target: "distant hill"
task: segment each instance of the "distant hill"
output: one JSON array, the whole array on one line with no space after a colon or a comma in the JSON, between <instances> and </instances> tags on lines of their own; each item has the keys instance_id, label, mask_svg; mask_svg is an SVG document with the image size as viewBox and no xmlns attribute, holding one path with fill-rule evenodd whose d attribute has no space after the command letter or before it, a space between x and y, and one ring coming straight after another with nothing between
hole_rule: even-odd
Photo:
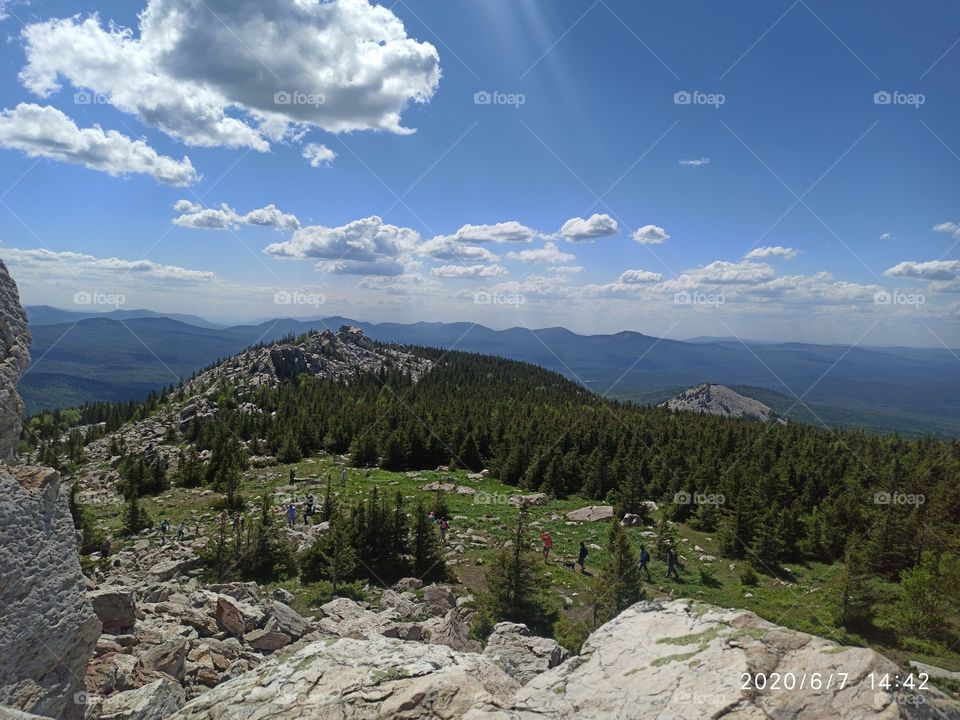
<instances>
[{"instance_id":1,"label":"distant hill","mask_svg":"<svg viewBox=\"0 0 960 720\"><path fill-rule=\"evenodd\" d=\"M561 373L603 396L655 405L707 379L768 405L779 415L803 422L901 432L907 435L933 433L960 437L960 376L953 353L949 350L902 348L857 348L797 343L744 344L738 341L679 342L626 331L611 335L580 335L563 328L494 330L474 323L365 323L341 316L308 320L282 319L224 328L206 327L165 317L113 318L104 315L78 320L71 314L69 321L56 324L32 323L34 363L20 384L29 411L72 405L79 401L135 399L254 344L304 332L353 325L375 340L491 354L532 363Z\"/></svg>"},{"instance_id":2,"label":"distant hill","mask_svg":"<svg viewBox=\"0 0 960 720\"><path fill-rule=\"evenodd\" d=\"M166 318L203 328L218 329L225 327L198 316L185 314L165 314L145 309L127 310L117 310L106 312L89 312L64 310L48 306L28 306L24 308L31 327L68 323L91 318L103 318L123 321L144 318Z\"/></svg>"},{"instance_id":3,"label":"distant hill","mask_svg":"<svg viewBox=\"0 0 960 720\"><path fill-rule=\"evenodd\" d=\"M784 419L780 417L768 406L759 401L741 394L723 385L704 383L686 390L662 404L663 407L676 411L703 413L734 418L752 419L764 422L772 422L785 423Z\"/></svg>"}]
</instances>

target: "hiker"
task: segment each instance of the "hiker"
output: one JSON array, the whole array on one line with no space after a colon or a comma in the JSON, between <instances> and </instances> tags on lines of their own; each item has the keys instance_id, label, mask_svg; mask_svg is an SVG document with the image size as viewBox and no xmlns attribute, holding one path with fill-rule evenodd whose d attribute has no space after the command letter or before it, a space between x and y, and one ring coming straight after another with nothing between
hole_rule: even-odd
<instances>
[{"instance_id":1,"label":"hiker","mask_svg":"<svg viewBox=\"0 0 960 720\"><path fill-rule=\"evenodd\" d=\"M588 554L588 550L584 542L582 540L580 543L578 559L578 563L581 569L581 573L585 572L585 561Z\"/></svg>"},{"instance_id":2,"label":"hiker","mask_svg":"<svg viewBox=\"0 0 960 720\"><path fill-rule=\"evenodd\" d=\"M297 510L295 505L292 502L287 509L287 514L288 526L292 528L295 525L297 516Z\"/></svg>"},{"instance_id":3,"label":"hiker","mask_svg":"<svg viewBox=\"0 0 960 720\"><path fill-rule=\"evenodd\" d=\"M551 535L546 531L540 536L543 543L542 550L545 562L549 562L548 557L553 545L553 541Z\"/></svg>"},{"instance_id":4,"label":"hiker","mask_svg":"<svg viewBox=\"0 0 960 720\"><path fill-rule=\"evenodd\" d=\"M110 537L105 537L101 545L101 554L102 558L108 558L110 554L112 545Z\"/></svg>"},{"instance_id":5,"label":"hiker","mask_svg":"<svg viewBox=\"0 0 960 720\"><path fill-rule=\"evenodd\" d=\"M295 483L296 477L295 469L294 468L290 468L289 473L289 481L291 485Z\"/></svg>"},{"instance_id":6,"label":"hiker","mask_svg":"<svg viewBox=\"0 0 960 720\"><path fill-rule=\"evenodd\" d=\"M678 557L676 552L672 547L668 551L667 558L668 568L666 577L668 578L672 575L679 581L678 566L678 562L677 564Z\"/></svg>"},{"instance_id":7,"label":"hiker","mask_svg":"<svg viewBox=\"0 0 960 720\"><path fill-rule=\"evenodd\" d=\"M221 531L225 531L226 526L229 518L229 515L226 509L223 509L219 516L219 519Z\"/></svg>"},{"instance_id":8,"label":"hiker","mask_svg":"<svg viewBox=\"0 0 960 720\"><path fill-rule=\"evenodd\" d=\"M231 518L231 524L234 531L238 531L237 530L240 524L240 516L237 512Z\"/></svg>"},{"instance_id":9,"label":"hiker","mask_svg":"<svg viewBox=\"0 0 960 720\"><path fill-rule=\"evenodd\" d=\"M307 525L309 524L309 518L315 514L315 507L314 509L315 500L314 495L311 493L307 495L306 501L306 505L304 513L304 524Z\"/></svg>"},{"instance_id":10,"label":"hiker","mask_svg":"<svg viewBox=\"0 0 960 720\"><path fill-rule=\"evenodd\" d=\"M186 528L185 524L182 520L179 525L177 530L177 534L176 538L177 542L183 542Z\"/></svg>"},{"instance_id":11,"label":"hiker","mask_svg":"<svg viewBox=\"0 0 960 720\"><path fill-rule=\"evenodd\" d=\"M161 521L160 525L161 539L161 545L165 544L167 537L167 533L170 525L169 520L165 518Z\"/></svg>"},{"instance_id":12,"label":"hiker","mask_svg":"<svg viewBox=\"0 0 960 720\"><path fill-rule=\"evenodd\" d=\"M640 552L639 563L640 569L645 575L648 582L652 581L650 575L648 568L648 564L650 559L650 555L644 545L640 545Z\"/></svg>"},{"instance_id":13,"label":"hiker","mask_svg":"<svg viewBox=\"0 0 960 720\"><path fill-rule=\"evenodd\" d=\"M344 466L341 470L341 485L345 487L347 483L347 471L345 467Z\"/></svg>"},{"instance_id":14,"label":"hiker","mask_svg":"<svg viewBox=\"0 0 960 720\"><path fill-rule=\"evenodd\" d=\"M439 522L439 527L440 531L441 539L444 544L447 544L447 533L449 528L449 524L446 518L441 518Z\"/></svg>"},{"instance_id":15,"label":"hiker","mask_svg":"<svg viewBox=\"0 0 960 720\"><path fill-rule=\"evenodd\" d=\"M433 523L436 522L436 517L435 513L433 510L429 511L428 516L429 521Z\"/></svg>"}]
</instances>

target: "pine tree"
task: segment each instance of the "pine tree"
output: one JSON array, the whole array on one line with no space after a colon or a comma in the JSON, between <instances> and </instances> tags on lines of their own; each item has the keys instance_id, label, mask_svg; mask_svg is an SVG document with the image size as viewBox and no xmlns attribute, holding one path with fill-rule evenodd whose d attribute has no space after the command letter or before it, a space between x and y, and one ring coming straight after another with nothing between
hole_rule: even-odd
<instances>
[{"instance_id":1,"label":"pine tree","mask_svg":"<svg viewBox=\"0 0 960 720\"><path fill-rule=\"evenodd\" d=\"M103 534L96 528L90 515L80 503L78 497L79 485L75 483L71 486L68 498L68 506L72 517L74 528L81 533L80 554L88 554L99 550L103 540Z\"/></svg>"},{"instance_id":2,"label":"pine tree","mask_svg":"<svg viewBox=\"0 0 960 720\"><path fill-rule=\"evenodd\" d=\"M622 518L625 514L630 513L638 515L642 518L647 518L649 511L645 499L645 494L650 484L651 476L648 465L642 461L636 471L627 473L618 489L618 502L615 514L616 519Z\"/></svg>"},{"instance_id":3,"label":"pine tree","mask_svg":"<svg viewBox=\"0 0 960 720\"><path fill-rule=\"evenodd\" d=\"M605 622L643 598L639 574L638 556L632 546L625 529L615 520L611 525L608 541L609 554L598 575L596 583L596 592L597 600L594 607L594 618L597 623Z\"/></svg>"},{"instance_id":4,"label":"pine tree","mask_svg":"<svg viewBox=\"0 0 960 720\"><path fill-rule=\"evenodd\" d=\"M127 489L126 505L124 509L122 518L124 535L135 535L150 526L150 520L146 513L139 505L139 491L136 486L132 486Z\"/></svg>"},{"instance_id":5,"label":"pine tree","mask_svg":"<svg viewBox=\"0 0 960 720\"><path fill-rule=\"evenodd\" d=\"M672 549L676 550L679 545L679 532L663 513L657 525L653 556L662 561L666 562L669 550Z\"/></svg>"},{"instance_id":6,"label":"pine tree","mask_svg":"<svg viewBox=\"0 0 960 720\"><path fill-rule=\"evenodd\" d=\"M849 630L860 630L869 629L873 622L875 595L873 589L867 561L864 555L863 544L856 538L849 538L845 554L843 570L839 580L839 601L836 622Z\"/></svg>"},{"instance_id":7,"label":"pine tree","mask_svg":"<svg viewBox=\"0 0 960 720\"><path fill-rule=\"evenodd\" d=\"M415 516L411 530L410 549L412 556L412 571L415 576L425 581L431 581L445 578L447 574L446 566L444 561L435 523L430 519L422 502L418 501L415 510Z\"/></svg>"},{"instance_id":8,"label":"pine tree","mask_svg":"<svg viewBox=\"0 0 960 720\"><path fill-rule=\"evenodd\" d=\"M527 535L528 511L523 506L519 512L511 534L511 544L499 551L486 570L485 575L488 587L489 611L495 620L509 620L529 623L538 617L540 606L537 595L536 563L528 548Z\"/></svg>"},{"instance_id":9,"label":"pine tree","mask_svg":"<svg viewBox=\"0 0 960 720\"><path fill-rule=\"evenodd\" d=\"M483 467L483 462L476 436L473 431L466 435L457 455L457 461L464 468L473 472L479 472Z\"/></svg>"}]
</instances>

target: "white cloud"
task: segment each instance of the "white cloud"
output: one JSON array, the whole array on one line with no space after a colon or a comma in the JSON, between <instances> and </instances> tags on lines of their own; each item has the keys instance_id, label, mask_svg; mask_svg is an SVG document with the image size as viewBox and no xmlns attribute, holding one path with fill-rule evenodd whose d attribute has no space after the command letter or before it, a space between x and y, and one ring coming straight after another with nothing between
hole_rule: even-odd
<instances>
[{"instance_id":1,"label":"white cloud","mask_svg":"<svg viewBox=\"0 0 960 720\"><path fill-rule=\"evenodd\" d=\"M960 277L960 260L937 260L924 262L904 261L885 271L884 275L888 277L902 277L929 280L950 281Z\"/></svg>"},{"instance_id":2,"label":"white cloud","mask_svg":"<svg viewBox=\"0 0 960 720\"><path fill-rule=\"evenodd\" d=\"M551 268L551 271L557 273L570 274L574 274L583 273L586 269L582 266L556 266Z\"/></svg>"},{"instance_id":3,"label":"white cloud","mask_svg":"<svg viewBox=\"0 0 960 720\"><path fill-rule=\"evenodd\" d=\"M663 228L655 225L647 225L637 229L631 237L637 242L644 245L659 245L664 243L670 236Z\"/></svg>"},{"instance_id":4,"label":"white cloud","mask_svg":"<svg viewBox=\"0 0 960 720\"><path fill-rule=\"evenodd\" d=\"M159 154L143 140L134 140L114 130L105 131L98 126L81 129L65 114L53 107L22 103L15 108L0 112L0 147L19 150L31 157L42 157L83 166L113 175L146 174L162 183L181 186L195 182L198 177L188 157L179 160Z\"/></svg>"},{"instance_id":5,"label":"white cloud","mask_svg":"<svg viewBox=\"0 0 960 720\"><path fill-rule=\"evenodd\" d=\"M745 255L745 259L761 259L773 257L777 257L785 259L792 259L797 257L798 253L797 249L780 246L762 246L752 250Z\"/></svg>"},{"instance_id":6,"label":"white cloud","mask_svg":"<svg viewBox=\"0 0 960 720\"><path fill-rule=\"evenodd\" d=\"M888 241L893 239L893 235L889 232L885 232L880 235L879 239L882 241Z\"/></svg>"},{"instance_id":7,"label":"white cloud","mask_svg":"<svg viewBox=\"0 0 960 720\"><path fill-rule=\"evenodd\" d=\"M132 280L139 279L148 279L179 282L205 282L214 280L216 276L213 272L192 270L177 266L160 264L144 259L132 261L115 258L99 258L87 254L71 252L56 252L45 249L33 249L25 250L14 248L7 248L0 253L5 260L22 271L38 271L43 275L62 270L61 276L81 280L89 280L97 278L115 280L122 275Z\"/></svg>"},{"instance_id":8,"label":"white cloud","mask_svg":"<svg viewBox=\"0 0 960 720\"><path fill-rule=\"evenodd\" d=\"M499 257L485 248L481 247L462 244L446 236L438 236L424 243L417 248L418 254L427 255L438 259L455 262L467 262L490 263L497 261Z\"/></svg>"},{"instance_id":9,"label":"white cloud","mask_svg":"<svg viewBox=\"0 0 960 720\"><path fill-rule=\"evenodd\" d=\"M702 157L698 159L682 159L678 162L681 166L694 167L698 167L707 165L711 162L710 158Z\"/></svg>"},{"instance_id":10,"label":"white cloud","mask_svg":"<svg viewBox=\"0 0 960 720\"><path fill-rule=\"evenodd\" d=\"M495 264L493 265L477 265L467 266L449 265L433 268L430 273L435 277L450 278L482 278L499 276L507 273L506 269L499 265Z\"/></svg>"},{"instance_id":11,"label":"white cloud","mask_svg":"<svg viewBox=\"0 0 960 720\"><path fill-rule=\"evenodd\" d=\"M408 266L417 267L408 259L419 239L418 233L411 229L386 224L376 215L337 227L313 226L302 227L295 232L290 240L269 245L264 249L265 253L277 257L303 260L308 259L317 259L316 269L320 272L345 275L369 275L394 276L402 274Z\"/></svg>"},{"instance_id":12,"label":"white cloud","mask_svg":"<svg viewBox=\"0 0 960 720\"><path fill-rule=\"evenodd\" d=\"M527 243L540 236L538 232L516 221L509 221L493 224L474 225L468 224L464 225L452 235L442 237L460 242L473 243L499 243L522 242Z\"/></svg>"},{"instance_id":13,"label":"white cloud","mask_svg":"<svg viewBox=\"0 0 960 720\"><path fill-rule=\"evenodd\" d=\"M755 285L773 280L775 276L775 271L770 265L763 263L746 262L734 263L717 260L703 267L685 271L678 277L666 281L661 285L665 291L674 292L682 290L688 290L704 286L727 285Z\"/></svg>"},{"instance_id":14,"label":"white cloud","mask_svg":"<svg viewBox=\"0 0 960 720\"><path fill-rule=\"evenodd\" d=\"M303 157L307 159L312 167L317 168L323 165L331 166L337 155L336 153L324 145L317 143L308 143L303 150Z\"/></svg>"},{"instance_id":15,"label":"white cloud","mask_svg":"<svg viewBox=\"0 0 960 720\"><path fill-rule=\"evenodd\" d=\"M433 45L409 38L401 20L390 9L362 0L278 0L266 3L249 0L149 0L139 17L139 32L100 21L99 16L55 19L28 25L22 32L28 62L19 76L28 89L44 98L60 89L63 81L106 97L113 106L189 144L205 146L243 146L263 151L296 128L315 126L328 131L381 130L397 133L413 132L401 125L401 114L411 102L426 103L432 98L440 78L439 56Z\"/></svg>"},{"instance_id":16,"label":"white cloud","mask_svg":"<svg viewBox=\"0 0 960 720\"><path fill-rule=\"evenodd\" d=\"M595 214L587 219L576 217L567 220L560 229L560 234L570 242L584 242L603 237L616 235L619 230L616 220L605 214Z\"/></svg>"},{"instance_id":17,"label":"white cloud","mask_svg":"<svg viewBox=\"0 0 960 720\"><path fill-rule=\"evenodd\" d=\"M627 284L639 284L659 282L663 279L661 274L644 270L635 269L628 270L621 274L618 283Z\"/></svg>"},{"instance_id":18,"label":"white cloud","mask_svg":"<svg viewBox=\"0 0 960 720\"><path fill-rule=\"evenodd\" d=\"M952 234L954 238L960 239L960 223L952 222L945 222L934 226L933 230L936 232L947 232Z\"/></svg>"},{"instance_id":19,"label":"white cloud","mask_svg":"<svg viewBox=\"0 0 960 720\"><path fill-rule=\"evenodd\" d=\"M280 230L297 229L301 225L295 216L282 212L272 204L242 215L225 203L218 208L207 208L200 204L185 200L181 200L174 204L174 210L183 213L174 219L173 223L179 226L200 229L226 229L235 228L241 225L252 225L270 227Z\"/></svg>"},{"instance_id":20,"label":"white cloud","mask_svg":"<svg viewBox=\"0 0 960 720\"><path fill-rule=\"evenodd\" d=\"M556 242L546 242L543 248L510 252L506 255L508 259L522 262L537 263L542 263L548 265L559 265L576 259L575 255L559 251Z\"/></svg>"}]
</instances>

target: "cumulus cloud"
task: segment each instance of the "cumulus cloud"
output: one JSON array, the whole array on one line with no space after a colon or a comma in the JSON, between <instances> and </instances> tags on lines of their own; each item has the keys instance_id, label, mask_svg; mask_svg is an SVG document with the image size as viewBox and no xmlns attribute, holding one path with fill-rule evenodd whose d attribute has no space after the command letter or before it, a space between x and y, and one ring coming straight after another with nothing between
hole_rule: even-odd
<instances>
[{"instance_id":1,"label":"cumulus cloud","mask_svg":"<svg viewBox=\"0 0 960 720\"><path fill-rule=\"evenodd\" d=\"M412 229L399 227L384 223L380 217L372 216L337 227L315 226L302 227L295 232L290 240L269 245L265 248L264 253L277 257L303 260L314 259L322 261L316 265L317 271L340 274L400 275L404 269L403 261L413 250L419 240L419 234Z\"/></svg>"},{"instance_id":2,"label":"cumulus cloud","mask_svg":"<svg viewBox=\"0 0 960 720\"><path fill-rule=\"evenodd\" d=\"M560 229L560 234L570 242L584 242L603 237L615 235L619 230L618 223L607 214L595 214L587 219L576 217L567 220Z\"/></svg>"},{"instance_id":3,"label":"cumulus cloud","mask_svg":"<svg viewBox=\"0 0 960 720\"><path fill-rule=\"evenodd\" d=\"M302 156L307 159L312 167L317 168L325 165L330 166L336 157L336 153L324 145L317 143L309 143L304 146Z\"/></svg>"},{"instance_id":4,"label":"cumulus cloud","mask_svg":"<svg viewBox=\"0 0 960 720\"><path fill-rule=\"evenodd\" d=\"M548 265L559 265L576 259L575 255L569 253L565 253L559 250L555 242L546 242L543 248L509 252L507 256L508 259L522 262L535 263L542 263Z\"/></svg>"},{"instance_id":5,"label":"cumulus cloud","mask_svg":"<svg viewBox=\"0 0 960 720\"><path fill-rule=\"evenodd\" d=\"M949 281L960 277L960 260L936 260L923 262L905 261L885 271L884 275L888 277L897 277L914 278L928 280Z\"/></svg>"},{"instance_id":6,"label":"cumulus cloud","mask_svg":"<svg viewBox=\"0 0 960 720\"><path fill-rule=\"evenodd\" d=\"M728 285L757 285L772 280L776 277L774 269L766 263L744 262L734 263L718 260L700 268L691 269L684 272L678 277L662 282L662 288L666 291L673 292L692 289L705 286Z\"/></svg>"},{"instance_id":7,"label":"cumulus cloud","mask_svg":"<svg viewBox=\"0 0 960 720\"><path fill-rule=\"evenodd\" d=\"M438 236L424 243L417 248L418 253L446 261L459 262L491 263L497 261L499 257L485 248L463 244L447 236Z\"/></svg>"},{"instance_id":8,"label":"cumulus cloud","mask_svg":"<svg viewBox=\"0 0 960 720\"><path fill-rule=\"evenodd\" d=\"M960 239L960 223L952 222L944 222L933 227L934 232L947 232L952 234L954 238Z\"/></svg>"},{"instance_id":9,"label":"cumulus cloud","mask_svg":"<svg viewBox=\"0 0 960 720\"><path fill-rule=\"evenodd\" d=\"M56 108L21 102L16 108L0 111L0 147L19 150L30 157L42 157L73 164L77 164L112 175L145 174L162 183L179 186L189 185L199 178L187 156L180 160L159 154L143 140L135 140L113 130L105 131L98 126L81 129L67 116Z\"/></svg>"},{"instance_id":10,"label":"cumulus cloud","mask_svg":"<svg viewBox=\"0 0 960 720\"><path fill-rule=\"evenodd\" d=\"M893 239L893 235L891 233L885 232L880 235L879 239L882 241L886 241L891 240Z\"/></svg>"},{"instance_id":11,"label":"cumulus cloud","mask_svg":"<svg viewBox=\"0 0 960 720\"><path fill-rule=\"evenodd\" d=\"M664 243L670 236L663 228L655 225L647 225L637 229L631 237L637 242L644 245L659 245Z\"/></svg>"},{"instance_id":12,"label":"cumulus cloud","mask_svg":"<svg viewBox=\"0 0 960 720\"><path fill-rule=\"evenodd\" d=\"M27 62L19 77L28 89L43 98L59 90L63 82L105 96L113 106L186 143L203 146L241 146L263 151L296 128L316 127L329 131L382 130L397 133L413 132L401 124L401 114L411 102L426 103L432 98L440 78L439 56L434 46L408 37L402 22L390 9L364 0L278 0L266 3L249 0L149 0L139 19L139 32L100 21L99 16L53 19L26 26L22 32Z\"/></svg>"},{"instance_id":13,"label":"cumulus cloud","mask_svg":"<svg viewBox=\"0 0 960 720\"><path fill-rule=\"evenodd\" d=\"M493 265L475 265L467 266L449 265L433 268L430 273L435 277L450 278L481 278L494 277L506 274L507 270L499 265L495 264Z\"/></svg>"},{"instance_id":14,"label":"cumulus cloud","mask_svg":"<svg viewBox=\"0 0 960 720\"><path fill-rule=\"evenodd\" d=\"M132 278L148 278L167 281L196 282L213 281L216 277L213 272L192 270L177 266L160 264L144 259L132 261L115 258L99 258L87 254L71 252L56 252L45 249L27 249L8 248L3 250L2 257L11 264L21 269L39 271L46 274L59 265L70 273L67 277L89 278L92 273L102 277L128 275Z\"/></svg>"},{"instance_id":15,"label":"cumulus cloud","mask_svg":"<svg viewBox=\"0 0 960 720\"><path fill-rule=\"evenodd\" d=\"M283 213L273 204L242 215L225 203L218 208L208 208L188 200L181 200L174 204L174 210L183 214L174 219L173 223L179 226L200 229L231 229L243 225L251 225L269 227L279 230L297 229L300 225L299 220L293 215Z\"/></svg>"},{"instance_id":16,"label":"cumulus cloud","mask_svg":"<svg viewBox=\"0 0 960 720\"><path fill-rule=\"evenodd\" d=\"M682 159L678 162L681 166L694 167L698 167L707 165L711 162L710 158L706 157L702 157L698 159Z\"/></svg>"},{"instance_id":17,"label":"cumulus cloud","mask_svg":"<svg viewBox=\"0 0 960 720\"><path fill-rule=\"evenodd\" d=\"M619 283L628 284L639 284L660 282L662 279L662 274L644 270L634 269L625 271L618 280Z\"/></svg>"},{"instance_id":18,"label":"cumulus cloud","mask_svg":"<svg viewBox=\"0 0 960 720\"><path fill-rule=\"evenodd\" d=\"M527 243L540 236L538 232L516 221L509 221L493 224L474 225L468 224L464 225L452 235L442 237L460 242L473 243Z\"/></svg>"},{"instance_id":19,"label":"cumulus cloud","mask_svg":"<svg viewBox=\"0 0 960 720\"><path fill-rule=\"evenodd\" d=\"M786 259L793 259L798 255L798 251L793 248L789 248L781 246L762 246L752 250L745 255L745 259L761 259L775 257Z\"/></svg>"}]
</instances>

